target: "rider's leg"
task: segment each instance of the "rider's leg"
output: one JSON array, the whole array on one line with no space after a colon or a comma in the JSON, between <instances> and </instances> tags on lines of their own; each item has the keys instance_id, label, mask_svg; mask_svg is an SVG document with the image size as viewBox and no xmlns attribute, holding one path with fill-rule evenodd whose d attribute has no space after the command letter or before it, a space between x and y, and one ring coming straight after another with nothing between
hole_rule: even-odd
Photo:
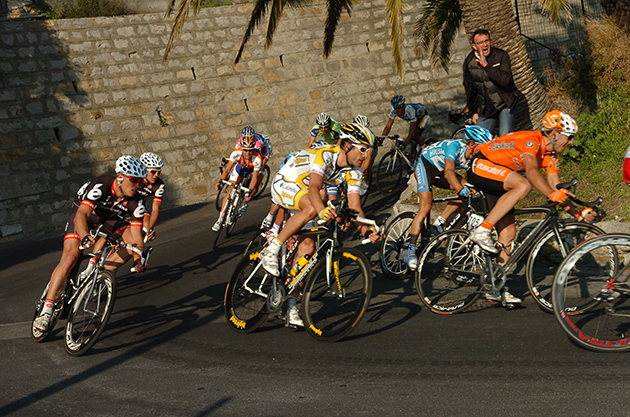
<instances>
[{"instance_id":1,"label":"rider's leg","mask_svg":"<svg viewBox=\"0 0 630 417\"><path fill-rule=\"evenodd\" d=\"M417 257L416 253L417 245L417 241L424 221L431 209L433 196L431 191L424 191L419 194L420 206L418 211L412 222L411 228L410 243L406 254L403 261L412 269L417 268Z\"/></svg>"},{"instance_id":2,"label":"rider's leg","mask_svg":"<svg viewBox=\"0 0 630 417\"><path fill-rule=\"evenodd\" d=\"M515 223L515 218L514 214L508 214L498 222L495 226L498 233L498 240L503 246L500 252L497 260L500 265L505 265L511 254L511 245L517 233L517 229Z\"/></svg>"}]
</instances>

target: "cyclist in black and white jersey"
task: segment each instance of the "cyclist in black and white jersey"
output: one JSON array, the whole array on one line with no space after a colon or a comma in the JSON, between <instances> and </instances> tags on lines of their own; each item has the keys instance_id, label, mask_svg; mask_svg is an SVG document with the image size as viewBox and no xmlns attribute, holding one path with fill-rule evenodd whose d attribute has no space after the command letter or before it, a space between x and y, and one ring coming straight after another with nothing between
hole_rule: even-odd
<instances>
[{"instance_id":1,"label":"cyclist in black and white jersey","mask_svg":"<svg viewBox=\"0 0 630 417\"><path fill-rule=\"evenodd\" d=\"M94 238L88 234L90 230L102 224L110 232L121 234L125 242L143 250L142 223L145 211L142 200L135 198L147 174L145 166L135 157L126 155L119 158L116 163L117 176L105 175L94 178L85 189L81 197L73 203L69 219L65 231L63 251L60 261L52 273L43 309L34 322L35 328L42 332L47 331L55 302L63 289L69 273L81 254L80 245L87 248L94 244ZM140 256L128 250L120 250L112 255L105 264L106 269L114 271L133 256L135 260L135 272L142 272L144 268L141 263ZM131 217L131 224L124 220L125 215Z\"/></svg>"},{"instance_id":2,"label":"cyclist in black and white jersey","mask_svg":"<svg viewBox=\"0 0 630 417\"><path fill-rule=\"evenodd\" d=\"M165 182L159 177L164 164L161 157L154 153L147 152L140 155L140 161L144 164L147 169L147 176L144 182L144 186L137 191L138 195L142 197L146 207L148 207L149 199L153 198L151 206L151 211L146 211L144 216L143 227L143 231L149 240L154 240L156 235L154 228L160 213L160 208L163 202L163 198L165 191Z\"/></svg>"}]
</instances>

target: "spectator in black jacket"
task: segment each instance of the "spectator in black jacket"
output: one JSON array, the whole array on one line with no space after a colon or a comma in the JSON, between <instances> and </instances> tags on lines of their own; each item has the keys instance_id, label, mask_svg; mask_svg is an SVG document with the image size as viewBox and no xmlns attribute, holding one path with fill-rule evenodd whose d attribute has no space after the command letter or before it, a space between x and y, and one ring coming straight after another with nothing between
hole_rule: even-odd
<instances>
[{"instance_id":1,"label":"spectator in black jacket","mask_svg":"<svg viewBox=\"0 0 630 417\"><path fill-rule=\"evenodd\" d=\"M509 55L506 51L491 46L489 31L480 28L473 33L472 42L473 49L464 61L463 68L463 79L467 100L467 105L464 112L469 111L473 113L472 119L473 123L486 128L492 132L499 124L499 136L509 133L514 131L514 119L517 89L513 80Z\"/></svg>"}]
</instances>

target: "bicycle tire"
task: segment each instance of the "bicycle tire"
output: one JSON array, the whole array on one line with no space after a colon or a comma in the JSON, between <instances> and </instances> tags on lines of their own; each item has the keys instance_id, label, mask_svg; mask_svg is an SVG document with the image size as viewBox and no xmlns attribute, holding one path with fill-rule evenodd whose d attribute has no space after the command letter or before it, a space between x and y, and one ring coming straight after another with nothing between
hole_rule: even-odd
<instances>
[{"instance_id":1,"label":"bicycle tire","mask_svg":"<svg viewBox=\"0 0 630 417\"><path fill-rule=\"evenodd\" d=\"M465 140L466 138L465 134L466 128L465 126L459 128L452 134L451 139L456 140Z\"/></svg>"},{"instance_id":2,"label":"bicycle tire","mask_svg":"<svg viewBox=\"0 0 630 417\"><path fill-rule=\"evenodd\" d=\"M94 278L85 280L78 289L77 296L72 306L65 329L65 346L68 353L73 356L79 356L84 354L95 344L105 327L113 310L116 293L116 280L113 272L104 269ZM94 288L92 291L92 285L95 281Z\"/></svg>"},{"instance_id":3,"label":"bicycle tire","mask_svg":"<svg viewBox=\"0 0 630 417\"><path fill-rule=\"evenodd\" d=\"M385 237L382 240L380 248L380 256L381 268L386 278L395 280L399 280L405 278L409 271L407 264L403 261L406 251L407 244L410 240L410 234L412 221L416 214L412 212L403 212L394 218L387 227L384 232Z\"/></svg>"},{"instance_id":4,"label":"bicycle tire","mask_svg":"<svg viewBox=\"0 0 630 417\"><path fill-rule=\"evenodd\" d=\"M469 231L454 229L436 236L424 249L419 258L416 274L416 289L421 300L432 312L440 314L452 314L466 310L470 305L476 301L482 291L481 280L486 264L486 257L478 247L469 240Z\"/></svg>"},{"instance_id":5,"label":"bicycle tire","mask_svg":"<svg viewBox=\"0 0 630 417\"><path fill-rule=\"evenodd\" d=\"M232 233L235 227L237 221L239 217L238 214L240 207L242 203L242 195L238 194L234 199L230 199L229 202L230 205L227 212L225 219L226 225L225 224L226 232L226 237L229 237Z\"/></svg>"},{"instance_id":6,"label":"bicycle tire","mask_svg":"<svg viewBox=\"0 0 630 417\"><path fill-rule=\"evenodd\" d=\"M49 323L49 329L45 332L41 332L34 327L34 321L39 315L43 307L50 283L48 283L36 302L36 305L31 326L31 338L37 343L44 341L53 330L58 320L67 318L68 310L66 301L72 296L73 290L71 282L76 282L76 276L87 267L87 263L92 256L82 254L75 264L70 273L60 296L56 302L53 310L53 314Z\"/></svg>"},{"instance_id":7,"label":"bicycle tire","mask_svg":"<svg viewBox=\"0 0 630 417\"><path fill-rule=\"evenodd\" d=\"M403 172L403 162L400 157L395 158L395 151L390 151L383 156L379 163L376 175L376 180L377 186L380 192L386 195L398 188Z\"/></svg>"},{"instance_id":8,"label":"bicycle tire","mask_svg":"<svg viewBox=\"0 0 630 417\"><path fill-rule=\"evenodd\" d=\"M215 202L216 211L217 209L220 213L223 200L229 188L224 183L220 183L219 188Z\"/></svg>"},{"instance_id":9,"label":"bicycle tire","mask_svg":"<svg viewBox=\"0 0 630 417\"><path fill-rule=\"evenodd\" d=\"M322 257L307 278L304 288L302 303L304 327L311 336L320 341L331 342L337 341L348 335L358 324L366 311L371 297L372 275L368 260L361 252L353 248L341 248L333 252L331 272L335 273L334 281L329 284L326 272L326 258Z\"/></svg>"},{"instance_id":10,"label":"bicycle tire","mask_svg":"<svg viewBox=\"0 0 630 417\"><path fill-rule=\"evenodd\" d=\"M256 199L261 196L266 188L269 181L270 175L270 169L268 165L265 165L264 169L262 171L259 176L260 176L258 189L257 190L255 194L253 195L252 199Z\"/></svg>"},{"instance_id":11,"label":"bicycle tire","mask_svg":"<svg viewBox=\"0 0 630 417\"><path fill-rule=\"evenodd\" d=\"M630 234L610 234L597 237L584 242L572 251L564 260L560 266L553 282L552 297L553 308L556 319L571 341L578 346L598 352L618 352L630 350L630 299L629 272L630 264L627 255L622 258L616 255L623 253L627 254L630 249ZM616 257L618 262L610 261Z\"/></svg>"},{"instance_id":12,"label":"bicycle tire","mask_svg":"<svg viewBox=\"0 0 630 417\"><path fill-rule=\"evenodd\" d=\"M224 300L224 308L226 320L231 329L240 333L250 333L260 326L268 318L267 295L271 293L273 277L265 272L259 260L260 252L256 250L243 257L237 266L226 288ZM251 292L247 288L260 290L258 294Z\"/></svg>"},{"instance_id":13,"label":"bicycle tire","mask_svg":"<svg viewBox=\"0 0 630 417\"><path fill-rule=\"evenodd\" d=\"M247 256L251 252L255 251L259 251L263 249L267 246L266 234L260 232L262 231L257 231L254 237L250 240L245 249L242 256Z\"/></svg>"},{"instance_id":14,"label":"bicycle tire","mask_svg":"<svg viewBox=\"0 0 630 417\"><path fill-rule=\"evenodd\" d=\"M526 267L526 281L531 295L543 311L553 313L551 298L553 280L563 259L581 242L606 233L596 225L580 222L571 222L558 229L561 236L561 242L559 242L553 230L550 230L537 240L529 256Z\"/></svg>"}]
</instances>

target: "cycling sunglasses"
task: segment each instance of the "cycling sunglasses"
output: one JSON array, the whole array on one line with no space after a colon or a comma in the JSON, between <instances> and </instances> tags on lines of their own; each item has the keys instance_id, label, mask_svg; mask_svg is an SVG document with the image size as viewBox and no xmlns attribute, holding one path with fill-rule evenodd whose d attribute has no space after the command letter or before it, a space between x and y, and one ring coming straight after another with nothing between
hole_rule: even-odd
<instances>
[{"instance_id":1,"label":"cycling sunglasses","mask_svg":"<svg viewBox=\"0 0 630 417\"><path fill-rule=\"evenodd\" d=\"M370 148L369 147L355 144L352 144L352 146L358 149L361 154L365 154Z\"/></svg>"},{"instance_id":2,"label":"cycling sunglasses","mask_svg":"<svg viewBox=\"0 0 630 417\"><path fill-rule=\"evenodd\" d=\"M136 184L144 180L141 178L124 175L132 184Z\"/></svg>"},{"instance_id":3,"label":"cycling sunglasses","mask_svg":"<svg viewBox=\"0 0 630 417\"><path fill-rule=\"evenodd\" d=\"M574 135L563 134L569 139L567 140L572 141L574 139Z\"/></svg>"},{"instance_id":4,"label":"cycling sunglasses","mask_svg":"<svg viewBox=\"0 0 630 417\"><path fill-rule=\"evenodd\" d=\"M147 171L155 175L159 175L161 172L161 170L160 169L154 170L155 169L150 169Z\"/></svg>"}]
</instances>

